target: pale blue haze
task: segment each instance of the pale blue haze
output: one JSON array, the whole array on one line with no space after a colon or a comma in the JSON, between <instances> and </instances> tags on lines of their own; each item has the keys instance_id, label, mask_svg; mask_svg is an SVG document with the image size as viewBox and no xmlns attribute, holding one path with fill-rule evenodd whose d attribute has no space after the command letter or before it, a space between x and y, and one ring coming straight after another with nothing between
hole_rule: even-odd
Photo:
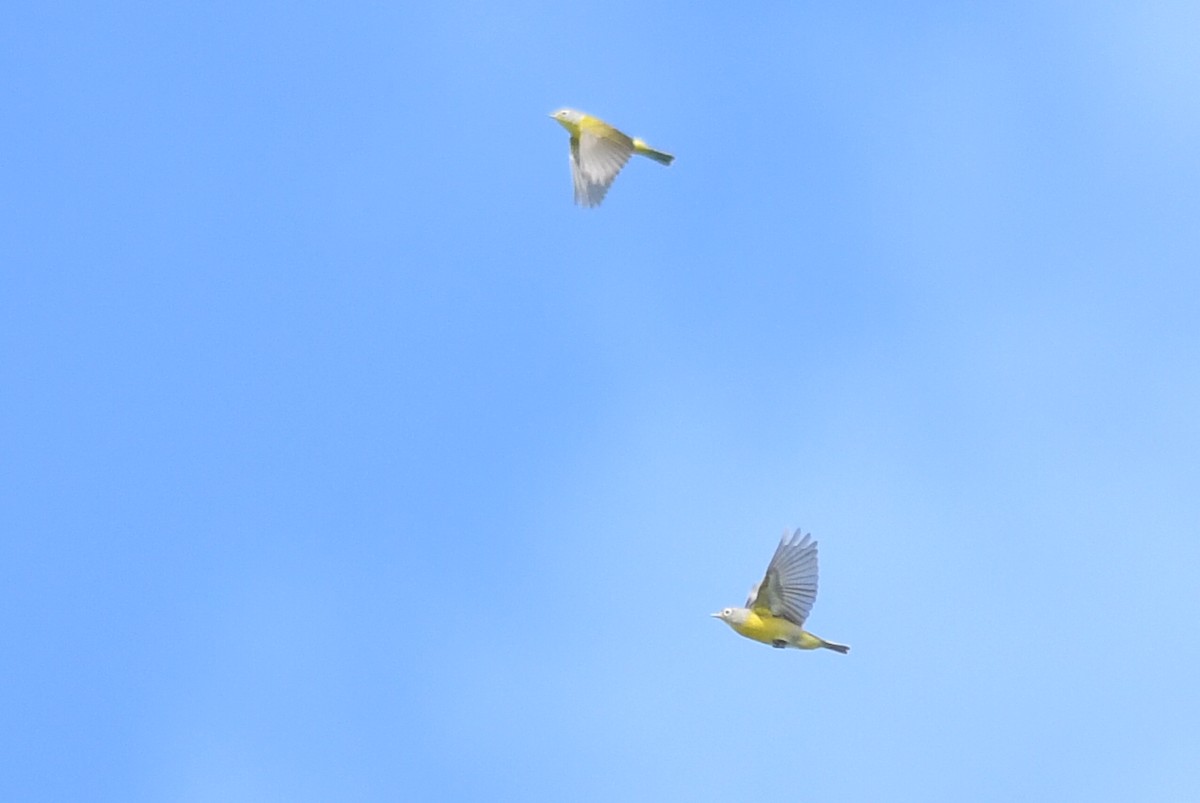
<instances>
[{"instance_id":1,"label":"pale blue haze","mask_svg":"<svg viewBox=\"0 0 1200 803\"><path fill-rule=\"evenodd\" d=\"M1200 799L1200 12L1195 2L956 4L516 3L21 3L5 12L0 239L0 668L0 799L8 801L1183 801ZM785 528L802 526L820 540L823 574L810 629L853 647L849 655L772 650L738 637L708 613L743 600ZM677 156L670 169L635 159L596 211L572 206L566 135L546 114L564 105L595 113Z\"/></svg>"}]
</instances>

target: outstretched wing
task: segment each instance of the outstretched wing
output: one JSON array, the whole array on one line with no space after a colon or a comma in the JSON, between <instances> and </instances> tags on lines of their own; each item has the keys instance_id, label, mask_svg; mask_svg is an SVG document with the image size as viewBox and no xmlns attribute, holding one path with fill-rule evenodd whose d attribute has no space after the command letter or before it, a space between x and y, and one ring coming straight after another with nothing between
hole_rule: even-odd
<instances>
[{"instance_id":1,"label":"outstretched wing","mask_svg":"<svg viewBox=\"0 0 1200 803\"><path fill-rule=\"evenodd\" d=\"M808 533L801 536L801 532L798 528L791 537L785 532L761 582L752 589L746 603L746 607L787 619L798 626L802 626L812 608L817 593L818 575L817 544Z\"/></svg>"},{"instance_id":2,"label":"outstretched wing","mask_svg":"<svg viewBox=\"0 0 1200 803\"><path fill-rule=\"evenodd\" d=\"M570 156L576 203L588 207L599 205L618 174L634 152L633 141L613 128L599 135L585 130L576 137L572 137Z\"/></svg>"}]
</instances>

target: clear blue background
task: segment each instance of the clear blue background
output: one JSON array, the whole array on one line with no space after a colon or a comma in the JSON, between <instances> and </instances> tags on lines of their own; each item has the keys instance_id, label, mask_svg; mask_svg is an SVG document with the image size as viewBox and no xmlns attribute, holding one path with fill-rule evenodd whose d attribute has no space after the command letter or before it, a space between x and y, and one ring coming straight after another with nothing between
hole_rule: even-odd
<instances>
[{"instance_id":1,"label":"clear blue background","mask_svg":"<svg viewBox=\"0 0 1200 803\"><path fill-rule=\"evenodd\" d=\"M1178 3L859 4L401 3L23 4L6 12L3 45L0 457L1 797L6 800L717 800L1196 800L1200 775L1200 6ZM744 598L785 528L799 525L821 541L822 591L808 625L852 653L776 651L740 638L707 614ZM678 156L670 170L635 159L597 211L572 206L565 133L545 115L561 105L588 110Z\"/></svg>"}]
</instances>

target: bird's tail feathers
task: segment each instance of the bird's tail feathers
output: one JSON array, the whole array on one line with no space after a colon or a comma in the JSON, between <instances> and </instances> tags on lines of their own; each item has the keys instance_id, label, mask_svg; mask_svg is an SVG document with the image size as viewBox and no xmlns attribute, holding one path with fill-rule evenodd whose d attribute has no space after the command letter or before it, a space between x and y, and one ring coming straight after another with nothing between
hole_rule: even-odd
<instances>
[{"instance_id":1,"label":"bird's tail feathers","mask_svg":"<svg viewBox=\"0 0 1200 803\"><path fill-rule=\"evenodd\" d=\"M849 646L822 640L822 642L820 646L840 653L845 654L849 652Z\"/></svg>"},{"instance_id":2,"label":"bird's tail feathers","mask_svg":"<svg viewBox=\"0 0 1200 803\"><path fill-rule=\"evenodd\" d=\"M635 151L640 154L652 159L661 164L669 166L673 162L675 157L673 155L654 149L649 146L641 139L634 139L633 142Z\"/></svg>"}]
</instances>

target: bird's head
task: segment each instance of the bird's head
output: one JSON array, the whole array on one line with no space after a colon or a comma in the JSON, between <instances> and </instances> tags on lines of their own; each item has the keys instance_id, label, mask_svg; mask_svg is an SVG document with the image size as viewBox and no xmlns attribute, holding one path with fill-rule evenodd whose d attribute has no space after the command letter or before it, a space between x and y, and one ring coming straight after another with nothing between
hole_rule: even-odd
<instances>
[{"instance_id":1,"label":"bird's head","mask_svg":"<svg viewBox=\"0 0 1200 803\"><path fill-rule=\"evenodd\" d=\"M558 110L550 115L554 119L561 125L574 133L578 130L579 125L582 118L582 113L568 108L564 108Z\"/></svg>"},{"instance_id":2,"label":"bird's head","mask_svg":"<svg viewBox=\"0 0 1200 803\"><path fill-rule=\"evenodd\" d=\"M718 618L730 625L739 624L743 623L746 618L746 609L727 607L718 612L710 615L713 617Z\"/></svg>"}]
</instances>

